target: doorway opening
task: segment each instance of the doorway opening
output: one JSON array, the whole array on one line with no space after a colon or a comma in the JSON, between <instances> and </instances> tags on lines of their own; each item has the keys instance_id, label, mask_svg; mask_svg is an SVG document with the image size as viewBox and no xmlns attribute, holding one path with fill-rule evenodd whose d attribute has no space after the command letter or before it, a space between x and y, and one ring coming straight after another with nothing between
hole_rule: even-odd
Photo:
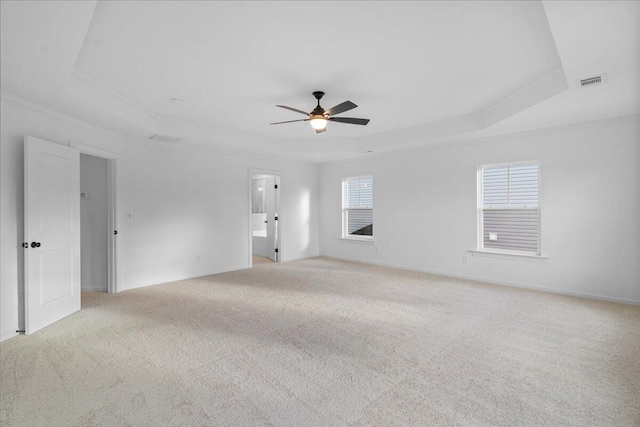
<instances>
[{"instance_id":1,"label":"doorway opening","mask_svg":"<svg viewBox=\"0 0 640 427\"><path fill-rule=\"evenodd\" d=\"M118 165L118 153L93 147L82 143L70 142L69 146L80 152L80 212L81 222L80 226L81 236L80 260L81 270L81 292L103 292L114 293L118 292L120 255L121 251L118 236L118 181L117 177Z\"/></svg>"},{"instance_id":2,"label":"doorway opening","mask_svg":"<svg viewBox=\"0 0 640 427\"><path fill-rule=\"evenodd\" d=\"M278 174L250 172L250 223L249 232L250 264L277 262L281 260L280 247L280 220L278 212L280 176Z\"/></svg>"},{"instance_id":3,"label":"doorway opening","mask_svg":"<svg viewBox=\"0 0 640 427\"><path fill-rule=\"evenodd\" d=\"M81 250L81 292L108 292L109 234L109 203L108 160L94 156L80 153L80 210Z\"/></svg>"}]
</instances>

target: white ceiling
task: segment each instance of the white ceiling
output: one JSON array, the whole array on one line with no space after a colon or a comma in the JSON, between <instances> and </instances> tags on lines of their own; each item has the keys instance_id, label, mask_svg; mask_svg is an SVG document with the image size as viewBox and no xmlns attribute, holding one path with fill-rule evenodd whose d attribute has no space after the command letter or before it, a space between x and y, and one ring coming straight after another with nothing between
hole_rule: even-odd
<instances>
[{"instance_id":1,"label":"white ceiling","mask_svg":"<svg viewBox=\"0 0 640 427\"><path fill-rule=\"evenodd\" d=\"M1 2L1 80L3 96L17 96L135 139L160 134L185 138L180 144L206 146L212 149L268 153L314 161L326 161L432 143L461 140L600 119L640 114L640 2L397 2L91 2ZM348 99L360 106L342 116L371 118L367 127L330 123L328 131L317 136L306 122L269 127L269 122L305 118L274 106L281 103L309 112L314 106L313 90L326 91L322 104L326 109ZM600 87L577 89L575 80L606 72L610 81ZM172 98L183 98L183 104L171 103Z\"/></svg>"}]
</instances>

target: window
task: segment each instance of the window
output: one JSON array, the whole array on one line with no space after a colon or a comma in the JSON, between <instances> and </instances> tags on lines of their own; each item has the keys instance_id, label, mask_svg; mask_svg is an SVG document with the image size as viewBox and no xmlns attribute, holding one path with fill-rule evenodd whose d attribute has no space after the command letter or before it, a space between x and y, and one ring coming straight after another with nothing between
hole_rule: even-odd
<instances>
[{"instance_id":1,"label":"window","mask_svg":"<svg viewBox=\"0 0 640 427\"><path fill-rule=\"evenodd\" d=\"M353 177L343 179L343 229L342 238L372 239L373 235L373 176L364 176L362 177Z\"/></svg>"},{"instance_id":2,"label":"window","mask_svg":"<svg viewBox=\"0 0 640 427\"><path fill-rule=\"evenodd\" d=\"M479 173L480 188L479 207L479 250L508 253L540 255L540 219L539 196L539 163L530 162L496 165L481 166Z\"/></svg>"}]
</instances>

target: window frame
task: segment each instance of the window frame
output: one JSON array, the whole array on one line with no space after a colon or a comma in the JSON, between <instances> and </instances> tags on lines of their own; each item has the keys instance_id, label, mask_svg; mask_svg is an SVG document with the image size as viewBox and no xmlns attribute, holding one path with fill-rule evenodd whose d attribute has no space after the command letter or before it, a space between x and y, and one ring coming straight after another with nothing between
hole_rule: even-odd
<instances>
[{"instance_id":1,"label":"window frame","mask_svg":"<svg viewBox=\"0 0 640 427\"><path fill-rule=\"evenodd\" d=\"M477 167L477 181L478 185L477 190L477 252L502 255L511 255L521 257L535 257L546 258L542 256L542 231L541 227L542 211L541 207L542 179L542 174L541 165L539 160L530 160L526 161L516 161L482 164ZM494 207L492 208L486 207L487 209L498 210L502 209L509 210L514 210L518 209L525 210L537 210L537 222L538 232L537 249L537 253L504 249L489 248L485 248L484 243L484 212L485 206L483 206L483 170L486 168L510 166L530 166L536 164L538 171L538 204L536 208L528 207Z\"/></svg>"},{"instance_id":2,"label":"window frame","mask_svg":"<svg viewBox=\"0 0 640 427\"><path fill-rule=\"evenodd\" d=\"M368 242L372 242L374 238L373 230L371 236L353 235L348 233L347 215L349 210L357 210L361 209L366 210L371 210L372 214L372 225L375 220L375 210L373 204L372 204L371 208L347 208L348 200L348 181L351 180L366 178L371 178L372 186L374 177L371 173L366 175L362 175L345 177L342 178L342 210L341 214L342 216L342 226L341 239ZM373 202L375 197L375 188L372 191L372 202Z\"/></svg>"}]
</instances>

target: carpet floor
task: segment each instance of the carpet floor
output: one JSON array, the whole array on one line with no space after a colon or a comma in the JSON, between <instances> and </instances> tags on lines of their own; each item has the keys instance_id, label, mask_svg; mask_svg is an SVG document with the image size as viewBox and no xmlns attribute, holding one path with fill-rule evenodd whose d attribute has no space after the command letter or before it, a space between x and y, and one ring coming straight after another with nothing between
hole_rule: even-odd
<instances>
[{"instance_id":1,"label":"carpet floor","mask_svg":"<svg viewBox=\"0 0 640 427\"><path fill-rule=\"evenodd\" d=\"M640 426L640 307L562 296L322 258L316 258L288 263L261 263L250 269L180 281L115 294L83 293L82 310L32 335L13 338L1 344L1 426L93 426L266 425L301 426L345 425L594 426Z\"/></svg>"}]
</instances>

